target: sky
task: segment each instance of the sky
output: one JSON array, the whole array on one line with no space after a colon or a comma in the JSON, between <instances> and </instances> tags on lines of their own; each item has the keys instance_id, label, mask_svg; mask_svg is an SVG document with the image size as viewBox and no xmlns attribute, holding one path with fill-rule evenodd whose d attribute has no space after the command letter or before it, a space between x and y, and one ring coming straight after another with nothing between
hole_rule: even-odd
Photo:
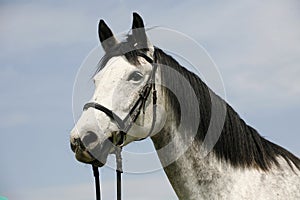
<instances>
[{"instance_id":1,"label":"sky","mask_svg":"<svg viewBox=\"0 0 300 200\"><path fill-rule=\"evenodd\" d=\"M69 133L74 125L72 109L72 92L77 72L81 64L90 51L98 45L97 22L103 18L116 33L127 31L131 25L132 12L136 11L142 16L147 27L160 26L181 32L192 38L204 48L217 66L223 81L226 95L221 94L246 122L255 128L266 138L286 148L298 156L300 155L299 135L300 103L300 12L300 2L296 0L272 0L261 1L257 0L231 1L146 1L142 3L136 0L130 1L124 0L103 2L92 0L87 2L70 0L50 1L51 0L39 1L1 0L0 5L0 89L1 93L0 116L0 157L1 161L0 180L0 195L13 199L31 200L50 199L72 199L81 200L94 198L93 179L90 166L77 162L69 147ZM135 174L124 174L124 199L177 199L163 171L157 170L151 173ZM114 181L114 171L108 167L104 167L101 171L104 199L113 199L115 194ZM135 144L139 148L151 148L151 141ZM186 48L187 54L193 54Z\"/></svg>"}]
</instances>

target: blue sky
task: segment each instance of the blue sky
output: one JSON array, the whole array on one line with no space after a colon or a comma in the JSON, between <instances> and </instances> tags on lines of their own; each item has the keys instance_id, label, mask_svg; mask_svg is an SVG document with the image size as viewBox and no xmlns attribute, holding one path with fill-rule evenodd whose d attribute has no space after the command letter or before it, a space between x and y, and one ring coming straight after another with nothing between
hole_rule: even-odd
<instances>
[{"instance_id":1,"label":"blue sky","mask_svg":"<svg viewBox=\"0 0 300 200\"><path fill-rule=\"evenodd\" d=\"M254 127L266 138L285 147L297 155L300 155L299 135L300 103L300 55L300 4L298 0L238 1L209 2L201 1L152 1L140 3L140 1L109 1L101 3L97 1L84 2L67 0L57 1L1 1L0 12L0 44L0 88L1 92L0 117L0 132L1 136L0 155L1 160L0 181L0 194L13 199L33 200L44 199L85 199L94 197L92 178L90 167L76 162L69 147L69 132L74 125L72 113L72 91L77 71L85 56L98 44L97 23L102 17L116 33L128 30L131 24L132 12L136 11L141 14L148 27L157 26L167 27L184 33L193 38L207 50L218 67L223 79L228 101L248 123ZM124 175L124 198L129 199L176 199L164 173L160 170L149 174L132 175L128 174ZM114 171L108 168L102 170L105 197L110 198L114 197Z\"/></svg>"}]
</instances>

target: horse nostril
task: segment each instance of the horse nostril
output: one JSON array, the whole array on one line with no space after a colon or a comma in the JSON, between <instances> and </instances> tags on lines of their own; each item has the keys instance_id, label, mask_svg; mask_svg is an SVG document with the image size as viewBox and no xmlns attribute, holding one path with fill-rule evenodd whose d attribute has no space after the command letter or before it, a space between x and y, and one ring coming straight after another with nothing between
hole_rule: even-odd
<instances>
[{"instance_id":1,"label":"horse nostril","mask_svg":"<svg viewBox=\"0 0 300 200\"><path fill-rule=\"evenodd\" d=\"M71 148L73 152L76 152L77 148L80 148L81 150L85 150L85 147L83 143L80 138L74 138L70 143Z\"/></svg>"},{"instance_id":2,"label":"horse nostril","mask_svg":"<svg viewBox=\"0 0 300 200\"><path fill-rule=\"evenodd\" d=\"M94 132L88 131L86 135L83 137L82 142L85 146L87 146L92 143L96 141L97 141L98 137L97 136Z\"/></svg>"},{"instance_id":3,"label":"horse nostril","mask_svg":"<svg viewBox=\"0 0 300 200\"><path fill-rule=\"evenodd\" d=\"M72 143L70 143L70 144L71 149L74 153L76 149L76 145Z\"/></svg>"}]
</instances>

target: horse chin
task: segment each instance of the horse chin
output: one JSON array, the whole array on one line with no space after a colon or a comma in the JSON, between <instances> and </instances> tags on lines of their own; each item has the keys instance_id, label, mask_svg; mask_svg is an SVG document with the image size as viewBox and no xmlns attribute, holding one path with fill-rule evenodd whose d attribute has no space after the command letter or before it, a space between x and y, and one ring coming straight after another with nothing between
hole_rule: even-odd
<instances>
[{"instance_id":1,"label":"horse chin","mask_svg":"<svg viewBox=\"0 0 300 200\"><path fill-rule=\"evenodd\" d=\"M75 156L78 161L83 163L90 164L97 167L101 167L105 165L109 154L111 151L111 144L110 140L106 140L100 145L98 145L94 148L90 150L84 149L86 150L83 150L79 148L75 150Z\"/></svg>"},{"instance_id":2,"label":"horse chin","mask_svg":"<svg viewBox=\"0 0 300 200\"><path fill-rule=\"evenodd\" d=\"M104 166L107 160L107 156L104 160L102 157L101 161L95 158L94 157L89 151L79 151L75 153L75 157L78 161L86 164L90 164L97 167L101 167Z\"/></svg>"}]
</instances>

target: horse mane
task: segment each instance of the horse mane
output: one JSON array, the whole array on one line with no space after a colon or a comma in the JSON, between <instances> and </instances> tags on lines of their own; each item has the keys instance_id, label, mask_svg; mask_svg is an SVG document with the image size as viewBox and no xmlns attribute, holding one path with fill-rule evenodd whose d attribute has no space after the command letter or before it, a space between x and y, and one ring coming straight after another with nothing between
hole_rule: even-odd
<instances>
[{"instance_id":1,"label":"horse mane","mask_svg":"<svg viewBox=\"0 0 300 200\"><path fill-rule=\"evenodd\" d=\"M160 48L155 48L154 57L157 63L162 65L161 70L162 81L168 81L168 85L180 93L186 97L185 105L179 105L172 91L166 90L165 92L169 97L168 102L175 113L175 118L178 125L180 121L180 106L185 106L189 113L189 117L192 118L196 115L194 105L190 100L191 94L188 94L189 91L176 81L177 77L171 76L163 66L167 66L170 67L178 72L188 80L196 95L199 103L200 116L200 123L196 137L196 140L203 142L207 132L210 123L212 103L211 98L218 108L222 108L219 106L226 105L226 115L224 125L220 136L212 151L219 160L224 160L235 167L246 168L252 167L266 171L270 169L273 163L279 167L279 163L277 159L280 156L285 159L289 166L293 169L293 163L300 171L300 159L285 149L271 142L264 138L253 128L245 123L229 104L225 102L222 98L217 95L195 74L189 71L178 63L175 59L165 53Z\"/></svg>"},{"instance_id":2,"label":"horse mane","mask_svg":"<svg viewBox=\"0 0 300 200\"><path fill-rule=\"evenodd\" d=\"M178 77L170 74L164 65L170 67L186 78L192 87L199 103L200 119L200 123L198 129L195 139L201 142L203 142L209 127L211 116L212 101L220 110L225 104L226 108L226 115L224 125L220 136L217 142L212 149L218 160L224 160L235 167L246 168L252 167L266 171L270 169L273 163L279 167L278 157L280 156L285 159L289 166L293 169L293 163L300 171L300 159L285 149L265 139L253 128L245 123L229 104L216 94L195 74L189 71L178 63L172 56L166 54L159 48L155 47L154 52L155 64L162 65L160 68L161 70L162 82L168 81L168 85L172 87L175 92L184 96L186 100L184 105L179 104L173 92L167 89L164 91L168 99L168 103L174 114L176 125L180 123L181 110L180 106L184 106L184 109L189 113L189 118L194 119L199 113L195 113L195 102L191 102L193 98L188 98L193 95L183 85L178 82ZM115 56L125 56L128 62L134 65L139 65L138 54L148 52L148 48L140 49L136 48L134 44L134 39L132 35L128 34L126 40L118 44L110 51L105 54L98 64L96 73L105 67L109 59ZM195 123L192 119L186 125L187 130L190 125L195 125L190 123Z\"/></svg>"}]
</instances>

